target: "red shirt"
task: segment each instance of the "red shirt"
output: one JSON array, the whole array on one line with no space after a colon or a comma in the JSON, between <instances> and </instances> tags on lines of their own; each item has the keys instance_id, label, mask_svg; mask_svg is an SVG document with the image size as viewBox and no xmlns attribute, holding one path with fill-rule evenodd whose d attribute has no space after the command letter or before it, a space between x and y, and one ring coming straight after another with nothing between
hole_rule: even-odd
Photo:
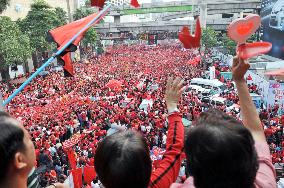
<instances>
[{"instance_id":1,"label":"red shirt","mask_svg":"<svg viewBox=\"0 0 284 188\"><path fill-rule=\"evenodd\" d=\"M154 172L152 172L151 179L149 184L149 188L166 188L170 187L171 184L176 181L177 178L179 173L181 163L184 157L182 154L183 153L184 139L184 127L182 123L182 119L180 115L176 113L171 115L168 118L169 123L167 139L166 144L166 151L164 154L163 158L159 163L159 167L156 168Z\"/></svg>"}]
</instances>

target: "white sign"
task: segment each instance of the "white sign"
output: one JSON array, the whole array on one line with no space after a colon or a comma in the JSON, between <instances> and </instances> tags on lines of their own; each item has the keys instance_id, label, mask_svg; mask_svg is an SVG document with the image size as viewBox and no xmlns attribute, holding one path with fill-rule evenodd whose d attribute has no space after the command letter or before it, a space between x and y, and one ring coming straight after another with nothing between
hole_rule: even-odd
<instances>
[{"instance_id":1,"label":"white sign","mask_svg":"<svg viewBox=\"0 0 284 188\"><path fill-rule=\"evenodd\" d=\"M271 81L269 85L268 96L267 105L273 107L277 101L277 105L278 103L280 107L283 106L284 102L284 96L283 98L284 92L284 83L280 83L275 81Z\"/></svg>"},{"instance_id":2,"label":"white sign","mask_svg":"<svg viewBox=\"0 0 284 188\"><path fill-rule=\"evenodd\" d=\"M216 79L215 78L215 67L213 66L209 68L209 72L210 80Z\"/></svg>"}]
</instances>

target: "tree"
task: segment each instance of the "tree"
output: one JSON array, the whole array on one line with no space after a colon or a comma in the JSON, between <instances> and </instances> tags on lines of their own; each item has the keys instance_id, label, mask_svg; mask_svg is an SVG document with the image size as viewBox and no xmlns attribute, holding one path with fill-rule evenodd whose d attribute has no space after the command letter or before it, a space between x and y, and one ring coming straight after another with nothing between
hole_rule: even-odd
<instances>
[{"instance_id":1,"label":"tree","mask_svg":"<svg viewBox=\"0 0 284 188\"><path fill-rule=\"evenodd\" d=\"M67 24L68 16L67 18L67 13L64 9L60 7L56 7L54 11L58 19L58 22L54 24L59 26L62 25Z\"/></svg>"},{"instance_id":2,"label":"tree","mask_svg":"<svg viewBox=\"0 0 284 188\"><path fill-rule=\"evenodd\" d=\"M9 4L10 0L0 0L0 13L1 13L6 9Z\"/></svg>"},{"instance_id":3,"label":"tree","mask_svg":"<svg viewBox=\"0 0 284 188\"><path fill-rule=\"evenodd\" d=\"M86 33L84 37L81 42L82 45L86 47L86 46L91 45L91 46L95 46L95 45L97 41L97 33L96 31L92 26Z\"/></svg>"},{"instance_id":4,"label":"tree","mask_svg":"<svg viewBox=\"0 0 284 188\"><path fill-rule=\"evenodd\" d=\"M209 50L214 47L218 46L218 44L217 35L218 35L216 31L209 27L205 28L207 29L203 29L202 34L202 45L204 48L205 55L206 54L211 51Z\"/></svg>"},{"instance_id":5,"label":"tree","mask_svg":"<svg viewBox=\"0 0 284 188\"><path fill-rule=\"evenodd\" d=\"M90 15L96 12L95 11L93 8L86 7L82 7L77 9L76 9L74 14L73 16L74 20L78 20L85 17Z\"/></svg>"},{"instance_id":6,"label":"tree","mask_svg":"<svg viewBox=\"0 0 284 188\"><path fill-rule=\"evenodd\" d=\"M259 41L258 38L258 34L254 34L246 41L249 43L251 43Z\"/></svg>"},{"instance_id":7,"label":"tree","mask_svg":"<svg viewBox=\"0 0 284 188\"><path fill-rule=\"evenodd\" d=\"M40 63L42 63L42 58L48 58L44 57L47 52L55 48L56 46L47 42L46 37L48 31L66 23L66 12L59 8L57 8L54 10L43 0L35 0L35 2L31 5L31 9L23 20L18 21L21 27L22 31L28 35L30 39L31 45L35 50L32 55L34 64L34 68L38 68Z\"/></svg>"},{"instance_id":8,"label":"tree","mask_svg":"<svg viewBox=\"0 0 284 188\"><path fill-rule=\"evenodd\" d=\"M225 52L231 55L235 55L236 53L236 44L237 46L236 42L231 39L226 35L228 34L224 34L222 37L222 45L224 49Z\"/></svg>"},{"instance_id":9,"label":"tree","mask_svg":"<svg viewBox=\"0 0 284 188\"><path fill-rule=\"evenodd\" d=\"M0 47L0 70L3 81L7 82L10 78L9 73L9 66L14 65L21 64L27 60L30 56L32 51L30 45L29 37L21 32L19 26L8 17L4 16L0 17L0 42L1 40Z\"/></svg>"}]
</instances>

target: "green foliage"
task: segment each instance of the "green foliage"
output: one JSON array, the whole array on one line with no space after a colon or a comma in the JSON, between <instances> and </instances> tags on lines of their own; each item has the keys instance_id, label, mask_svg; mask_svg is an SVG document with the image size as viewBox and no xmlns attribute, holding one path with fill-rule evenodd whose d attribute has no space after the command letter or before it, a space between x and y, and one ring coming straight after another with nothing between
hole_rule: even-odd
<instances>
[{"instance_id":1,"label":"green foliage","mask_svg":"<svg viewBox=\"0 0 284 188\"><path fill-rule=\"evenodd\" d=\"M225 50L226 50L228 54L233 55L237 54L236 53L236 45L237 45L235 41L231 40L227 35L228 34L224 34L222 37L222 45L224 49Z\"/></svg>"},{"instance_id":2,"label":"green foliage","mask_svg":"<svg viewBox=\"0 0 284 188\"><path fill-rule=\"evenodd\" d=\"M258 35L257 34L253 34L247 41L248 43L257 42L258 40Z\"/></svg>"},{"instance_id":3,"label":"green foliage","mask_svg":"<svg viewBox=\"0 0 284 188\"><path fill-rule=\"evenodd\" d=\"M74 20L78 20L85 17L90 15L94 13L95 11L94 9L86 7L82 7L78 9L77 8L73 16Z\"/></svg>"},{"instance_id":4,"label":"green foliage","mask_svg":"<svg viewBox=\"0 0 284 188\"><path fill-rule=\"evenodd\" d=\"M9 4L10 0L0 0L0 13L1 13L6 9Z\"/></svg>"},{"instance_id":5,"label":"green foliage","mask_svg":"<svg viewBox=\"0 0 284 188\"><path fill-rule=\"evenodd\" d=\"M207 29L203 29L202 34L202 45L205 49L205 52L211 48L214 47L218 46L217 33L216 31L209 27L205 28Z\"/></svg>"},{"instance_id":6,"label":"green foliage","mask_svg":"<svg viewBox=\"0 0 284 188\"><path fill-rule=\"evenodd\" d=\"M51 49L55 47L46 41L46 35L49 30L50 30L66 23L66 13L65 11L58 8L54 10L43 0L35 0L35 2L31 5L31 9L23 20L18 22L23 32L26 33L29 37L31 42L31 46L37 51L39 52L43 52L51 50ZM59 13L59 15L56 14Z\"/></svg>"},{"instance_id":7,"label":"green foliage","mask_svg":"<svg viewBox=\"0 0 284 188\"><path fill-rule=\"evenodd\" d=\"M56 23L57 26L58 24L58 26L67 24L68 16L67 17L67 13L68 12L64 11L64 9L60 7L56 7L54 11L58 18L58 21L60 22Z\"/></svg>"},{"instance_id":8,"label":"green foliage","mask_svg":"<svg viewBox=\"0 0 284 188\"><path fill-rule=\"evenodd\" d=\"M85 0L85 5L86 7L90 7L91 5L91 0Z\"/></svg>"},{"instance_id":9,"label":"green foliage","mask_svg":"<svg viewBox=\"0 0 284 188\"><path fill-rule=\"evenodd\" d=\"M3 17L0 17L0 42L1 40L0 47L0 69L2 70L8 67L9 65L14 64L22 63L28 59L31 55L32 50L31 50L29 38L28 36L22 33L19 27L16 23L11 20L11 18L5 16L1 16Z\"/></svg>"},{"instance_id":10,"label":"green foliage","mask_svg":"<svg viewBox=\"0 0 284 188\"><path fill-rule=\"evenodd\" d=\"M92 27L85 33L83 40L81 42L83 46L87 46L89 43L91 46L95 46L95 45L97 41L97 34L96 30Z\"/></svg>"}]
</instances>

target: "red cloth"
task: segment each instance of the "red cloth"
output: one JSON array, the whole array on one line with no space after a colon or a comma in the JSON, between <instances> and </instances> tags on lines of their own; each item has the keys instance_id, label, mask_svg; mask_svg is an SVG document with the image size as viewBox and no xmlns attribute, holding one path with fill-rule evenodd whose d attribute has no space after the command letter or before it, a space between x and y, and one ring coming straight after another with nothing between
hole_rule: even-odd
<instances>
[{"instance_id":1,"label":"red cloth","mask_svg":"<svg viewBox=\"0 0 284 188\"><path fill-rule=\"evenodd\" d=\"M183 159L183 154L182 156L183 151L184 141L184 127L182 123L182 119L180 115L176 113L174 114L173 114L168 117L169 125L167 138L166 145L166 151L164 154L163 158L159 163L159 167L153 172L152 173L150 182L149 187L158 188L170 187L171 184L174 183L179 173L181 163Z\"/></svg>"},{"instance_id":2,"label":"red cloth","mask_svg":"<svg viewBox=\"0 0 284 188\"><path fill-rule=\"evenodd\" d=\"M131 0L131 5L136 8L140 7L140 5L137 0Z\"/></svg>"},{"instance_id":3,"label":"red cloth","mask_svg":"<svg viewBox=\"0 0 284 188\"><path fill-rule=\"evenodd\" d=\"M106 0L91 0L91 6L96 6L102 8L103 8L105 1Z\"/></svg>"},{"instance_id":4,"label":"red cloth","mask_svg":"<svg viewBox=\"0 0 284 188\"><path fill-rule=\"evenodd\" d=\"M184 47L184 48L188 49L193 48L198 48L200 47L201 39L201 27L199 17L196 21L196 24L195 35L193 36L190 34L189 29L187 26L183 27L182 31L180 32L178 36L180 41L183 43Z\"/></svg>"},{"instance_id":5,"label":"red cloth","mask_svg":"<svg viewBox=\"0 0 284 188\"><path fill-rule=\"evenodd\" d=\"M61 58L64 63L64 67L63 67L65 71L67 71L70 75L74 75L74 69L72 64L71 53L66 53L65 55L61 57Z\"/></svg>"},{"instance_id":6,"label":"red cloth","mask_svg":"<svg viewBox=\"0 0 284 188\"><path fill-rule=\"evenodd\" d=\"M90 166L88 167L84 167L84 181L89 185L91 185L91 182L96 178L96 174L94 166Z\"/></svg>"},{"instance_id":7,"label":"red cloth","mask_svg":"<svg viewBox=\"0 0 284 188\"><path fill-rule=\"evenodd\" d=\"M73 178L74 188L81 188L82 186L82 169L80 168L75 169L71 170L71 171Z\"/></svg>"},{"instance_id":8,"label":"red cloth","mask_svg":"<svg viewBox=\"0 0 284 188\"><path fill-rule=\"evenodd\" d=\"M71 149L67 151L67 154L71 168L72 169L76 169L76 163L75 154L73 150Z\"/></svg>"},{"instance_id":9,"label":"red cloth","mask_svg":"<svg viewBox=\"0 0 284 188\"><path fill-rule=\"evenodd\" d=\"M250 74L249 74L247 78L247 80L252 81L253 80Z\"/></svg>"}]
</instances>

